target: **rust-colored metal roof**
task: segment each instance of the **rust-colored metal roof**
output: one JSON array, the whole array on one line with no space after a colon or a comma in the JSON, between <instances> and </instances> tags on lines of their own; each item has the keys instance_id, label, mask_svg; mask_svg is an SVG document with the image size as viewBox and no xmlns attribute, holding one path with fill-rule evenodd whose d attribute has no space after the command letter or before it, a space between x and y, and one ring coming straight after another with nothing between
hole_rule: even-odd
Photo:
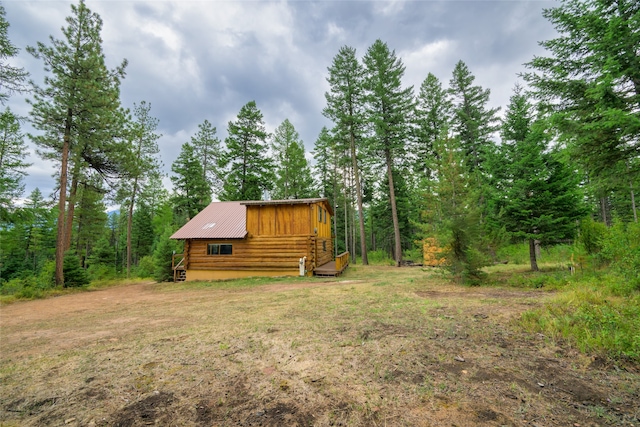
<instances>
[{"instance_id":1,"label":"rust-colored metal roof","mask_svg":"<svg viewBox=\"0 0 640 427\"><path fill-rule=\"evenodd\" d=\"M296 199L274 200L246 201L239 202L242 204L245 205L275 205L298 204L307 204L320 203L324 202L326 207L328 210L330 215L333 215L333 211L331 206L327 198L308 198L306 199Z\"/></svg>"},{"instance_id":2,"label":"rust-colored metal roof","mask_svg":"<svg viewBox=\"0 0 640 427\"><path fill-rule=\"evenodd\" d=\"M237 201L232 202L214 202L209 205L175 233L171 237L171 239L232 239L243 238L247 235L246 224L246 206Z\"/></svg>"}]
</instances>

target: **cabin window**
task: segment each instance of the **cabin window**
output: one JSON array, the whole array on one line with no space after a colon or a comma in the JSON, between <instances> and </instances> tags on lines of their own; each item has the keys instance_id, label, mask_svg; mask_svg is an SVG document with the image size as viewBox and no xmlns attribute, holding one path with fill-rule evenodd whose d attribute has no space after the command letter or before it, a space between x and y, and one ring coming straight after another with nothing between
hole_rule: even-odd
<instances>
[{"instance_id":1,"label":"cabin window","mask_svg":"<svg viewBox=\"0 0 640 427\"><path fill-rule=\"evenodd\" d=\"M323 240L322 243L323 251L325 252L327 251L326 246L326 240Z\"/></svg>"},{"instance_id":2,"label":"cabin window","mask_svg":"<svg viewBox=\"0 0 640 427\"><path fill-rule=\"evenodd\" d=\"M232 245L230 244L208 244L207 247L207 255L232 255Z\"/></svg>"},{"instance_id":3,"label":"cabin window","mask_svg":"<svg viewBox=\"0 0 640 427\"><path fill-rule=\"evenodd\" d=\"M322 209L319 205L318 207L318 222L321 223L322 221Z\"/></svg>"},{"instance_id":4,"label":"cabin window","mask_svg":"<svg viewBox=\"0 0 640 427\"><path fill-rule=\"evenodd\" d=\"M327 212L328 211L324 210L324 222L326 225L327 221Z\"/></svg>"}]
</instances>

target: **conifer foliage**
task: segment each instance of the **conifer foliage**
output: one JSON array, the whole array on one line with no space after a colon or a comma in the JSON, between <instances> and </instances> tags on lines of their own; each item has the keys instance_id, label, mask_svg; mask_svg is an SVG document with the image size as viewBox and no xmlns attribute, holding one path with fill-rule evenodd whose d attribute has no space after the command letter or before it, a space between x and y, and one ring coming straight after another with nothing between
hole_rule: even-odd
<instances>
[{"instance_id":1,"label":"conifer foliage","mask_svg":"<svg viewBox=\"0 0 640 427\"><path fill-rule=\"evenodd\" d=\"M113 158L104 154L113 149L112 136L120 133L118 127L120 101L119 96L120 79L124 77L125 62L111 71L106 67L101 38L102 20L98 15L90 11L83 0L77 5L71 5L72 15L67 18L67 27L63 28L64 40L50 38L50 45L39 42L36 47L26 48L35 58L43 60L45 68L50 74L45 77L43 86L34 86L31 115L33 126L44 133L33 138L36 144L60 159L59 189L59 210L56 255L56 285L64 284L63 261L70 227L65 227L66 222L73 220L73 215L67 211L67 177L71 161L78 173L88 165L101 173L113 172Z\"/></svg>"},{"instance_id":2,"label":"conifer foliage","mask_svg":"<svg viewBox=\"0 0 640 427\"><path fill-rule=\"evenodd\" d=\"M516 237L524 238L529 242L531 270L538 271L535 247L536 240L546 243L554 243L574 236L576 229L576 220L582 218L586 212L583 205L575 174L557 158L557 154L548 151L549 135L542 121L536 119L534 109L520 88L516 87L515 92L511 99L502 128L502 143L499 157L493 172L498 181L500 199L497 204L500 208L499 217L506 229Z\"/></svg>"},{"instance_id":3,"label":"conifer foliage","mask_svg":"<svg viewBox=\"0 0 640 427\"><path fill-rule=\"evenodd\" d=\"M326 70L325 116L331 123L320 130L313 150L314 164L308 163L305 144L291 121L280 116L281 124L271 130L254 100L245 104L219 137L220 124L204 119L175 159L161 159L159 123L144 100L130 110L120 104L120 81L125 77L126 59L111 70L102 49L102 20L81 0L72 6L60 39L53 37L26 50L44 65L44 81L26 83L27 71L9 65L18 51L9 41L4 10L0 5L0 103L5 103L13 93L27 93L33 140L41 157L57 165L55 194L50 198L36 189L23 200L23 177L28 170L21 118L8 108L0 114L0 293L9 280L34 283L42 279L46 287L54 276L56 286L81 286L96 278L154 274L158 280L171 280L173 255L179 254L181 243L170 239L175 231L216 199L225 201L327 197L334 212L332 228L336 251L349 251L354 263L360 256L364 265L384 254L399 266L410 251L414 262L424 237L438 242L454 279L475 285L483 278L482 267L500 259L500 244L529 242L531 270L538 270L537 244L550 245L573 240L580 221L589 214L598 224L582 221L582 243L589 255L603 256L611 247L601 243L609 225L636 220L635 191L640 185L640 6L633 0L563 0L542 14L556 27L558 37L541 43L547 54L531 59L523 76L528 88L516 87L500 125L499 108L490 103L491 90L480 85L464 60L456 63L448 83L427 70L417 95L403 83L406 68L401 58L383 40L376 40L360 57L352 46L341 46ZM162 160L171 162L171 189L163 179ZM121 208L105 213L106 207L116 203Z\"/></svg>"},{"instance_id":4,"label":"conifer foliage","mask_svg":"<svg viewBox=\"0 0 640 427\"><path fill-rule=\"evenodd\" d=\"M241 200L261 200L265 191L269 191L273 188L274 174L274 167L272 159L264 154L268 152L267 140L269 135L266 131L263 116L254 101L250 101L241 108L236 120L228 122L228 136L225 140L226 148L221 155L219 165L224 173L222 190L219 196L220 200L226 201Z\"/></svg>"}]
</instances>

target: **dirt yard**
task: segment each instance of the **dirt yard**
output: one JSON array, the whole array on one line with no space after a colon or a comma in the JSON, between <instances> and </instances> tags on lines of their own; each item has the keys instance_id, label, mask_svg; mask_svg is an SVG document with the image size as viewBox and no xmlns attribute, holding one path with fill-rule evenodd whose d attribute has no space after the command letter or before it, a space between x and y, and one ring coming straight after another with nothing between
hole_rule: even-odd
<instances>
[{"instance_id":1,"label":"dirt yard","mask_svg":"<svg viewBox=\"0 0 640 427\"><path fill-rule=\"evenodd\" d=\"M445 285L438 276L420 268L354 267L339 279L296 279L214 284L139 284L8 305L0 308L0 426L147 426L574 426L640 426L640 373L637 366L620 365L577 353L567 345L544 336L523 334L516 325L520 314L550 298L549 292L491 288L468 288Z\"/></svg>"}]
</instances>

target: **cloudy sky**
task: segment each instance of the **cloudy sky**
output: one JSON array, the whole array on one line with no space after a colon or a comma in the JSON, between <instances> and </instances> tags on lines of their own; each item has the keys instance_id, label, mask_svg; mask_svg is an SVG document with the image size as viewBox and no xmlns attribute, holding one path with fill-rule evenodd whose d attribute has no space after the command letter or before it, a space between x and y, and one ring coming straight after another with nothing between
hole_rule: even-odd
<instances>
[{"instance_id":1,"label":"cloudy sky","mask_svg":"<svg viewBox=\"0 0 640 427\"><path fill-rule=\"evenodd\" d=\"M86 5L103 19L103 49L111 69L125 58L130 62L121 89L122 103L127 107L144 100L151 104L151 113L159 119L161 157L167 174L179 153L181 144L188 141L205 118L217 127L219 138L226 138L228 121L235 119L241 107L253 99L264 116L268 132L272 132L286 117L292 122L310 152L322 127L331 125L322 115L325 99L327 70L340 47L347 45L356 48L360 59L375 39L382 39L401 58L406 67L404 84L417 90L430 71L447 86L456 61L463 60L476 77L475 83L491 90L491 105L505 107L524 63L543 52L537 42L554 37L554 28L541 15L543 8L553 7L554 2L540 1L205 1L86 0ZM13 63L26 69L36 83L41 84L44 75L43 64L25 52L25 47L49 42L49 37L62 38L61 28L71 13L70 2L43 0L38 1L4 0L3 5L10 25L9 38L21 51ZM55 164L41 160L31 147L25 196L38 186L46 196L52 193ZM26 117L30 111L24 96L13 96L8 104L15 112ZM23 130L33 132L26 124Z\"/></svg>"}]
</instances>

